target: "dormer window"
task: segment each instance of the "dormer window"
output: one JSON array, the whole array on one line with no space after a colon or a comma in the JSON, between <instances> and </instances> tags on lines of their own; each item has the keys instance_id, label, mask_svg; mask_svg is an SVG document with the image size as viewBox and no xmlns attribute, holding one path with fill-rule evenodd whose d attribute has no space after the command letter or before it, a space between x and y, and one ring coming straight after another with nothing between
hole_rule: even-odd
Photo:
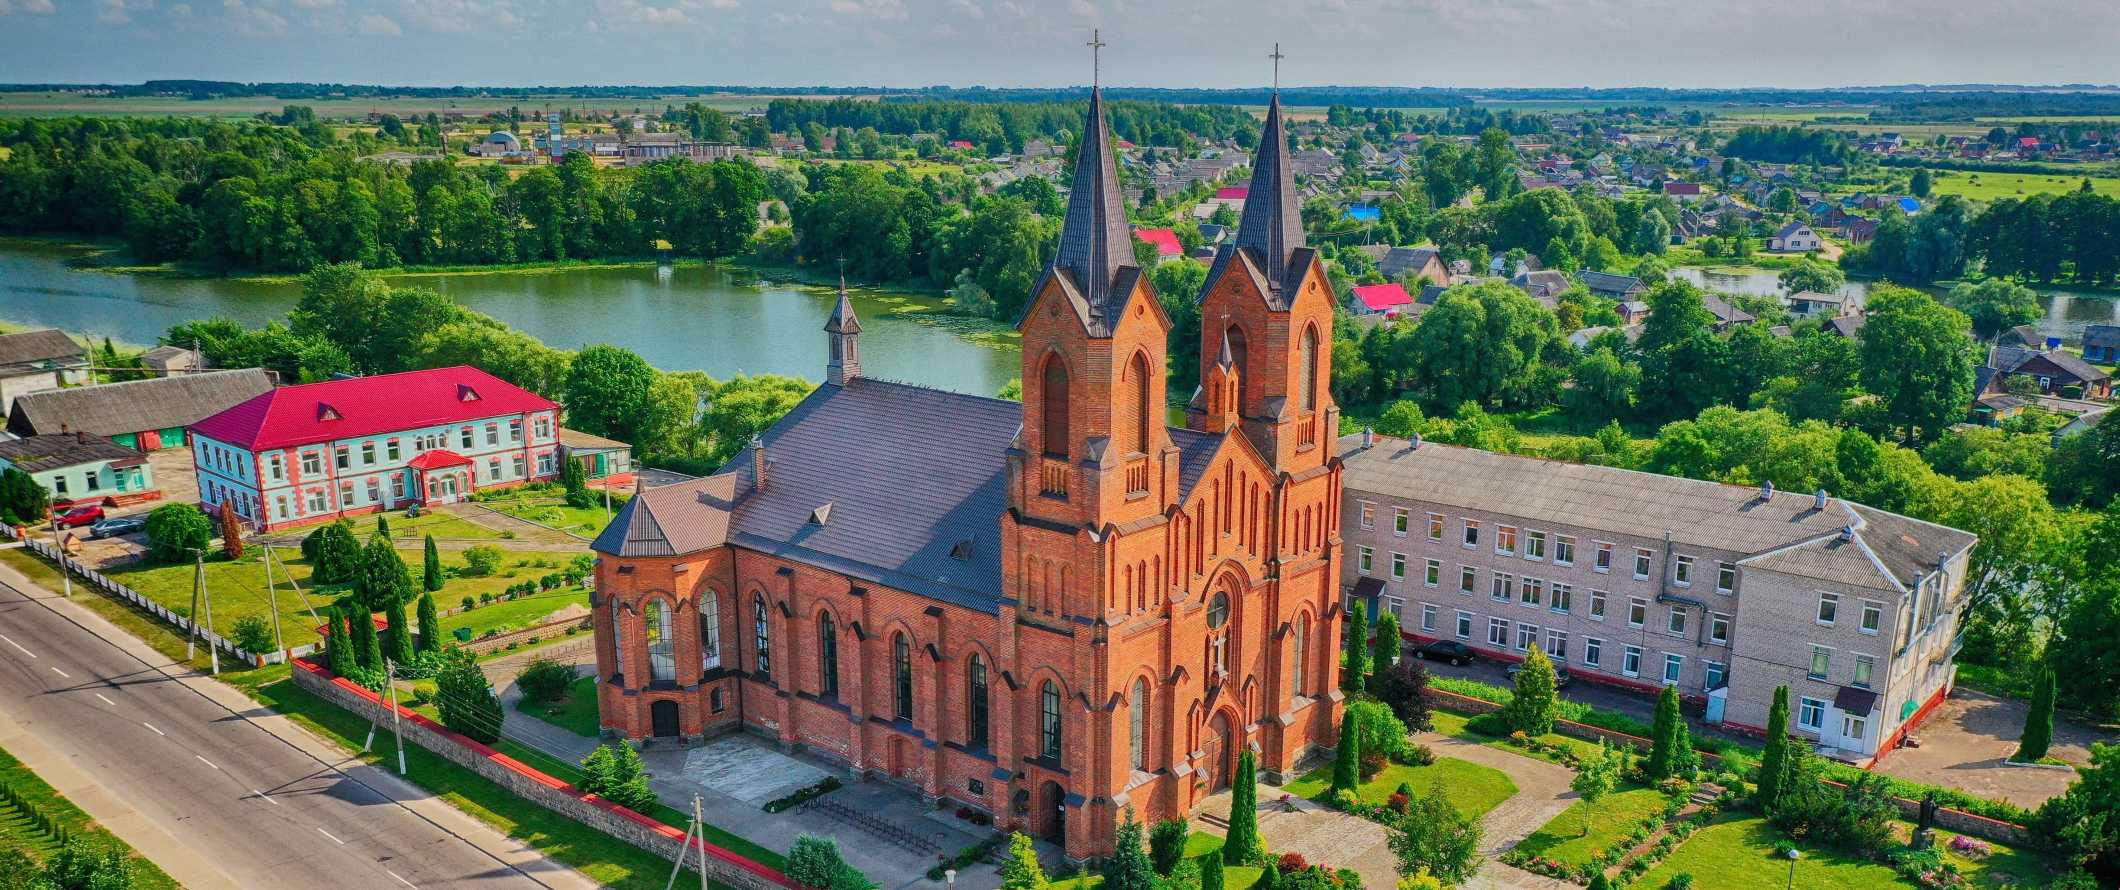
<instances>
[{"instance_id":1,"label":"dormer window","mask_svg":"<svg viewBox=\"0 0 2120 890\"><path fill-rule=\"evenodd\" d=\"M965 539L954 544L949 553L951 558L961 562L968 561L972 554L974 541L970 539Z\"/></svg>"},{"instance_id":2,"label":"dormer window","mask_svg":"<svg viewBox=\"0 0 2120 890\"><path fill-rule=\"evenodd\" d=\"M466 384L459 384L457 393L459 402L470 402L477 401L481 398L475 389Z\"/></svg>"},{"instance_id":3,"label":"dormer window","mask_svg":"<svg viewBox=\"0 0 2120 890\"><path fill-rule=\"evenodd\" d=\"M332 406L326 403L319 402L317 408L317 418L318 422L335 421L342 419L341 414Z\"/></svg>"},{"instance_id":4,"label":"dormer window","mask_svg":"<svg viewBox=\"0 0 2120 890\"><path fill-rule=\"evenodd\" d=\"M814 509L810 517L811 523L820 526L824 526L828 521L830 517L833 505L829 502Z\"/></svg>"}]
</instances>

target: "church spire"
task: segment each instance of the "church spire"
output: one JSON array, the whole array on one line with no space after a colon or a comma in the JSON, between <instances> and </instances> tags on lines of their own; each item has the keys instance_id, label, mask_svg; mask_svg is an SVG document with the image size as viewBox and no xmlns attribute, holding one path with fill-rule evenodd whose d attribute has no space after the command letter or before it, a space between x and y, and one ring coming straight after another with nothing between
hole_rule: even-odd
<instances>
[{"instance_id":1,"label":"church spire","mask_svg":"<svg viewBox=\"0 0 2120 890\"><path fill-rule=\"evenodd\" d=\"M1101 86L1093 81L1087 117L1081 140L1074 177L1054 266L1069 271L1093 314L1105 316L1114 297L1109 292L1120 267L1133 264L1132 238L1101 98ZM1102 49L1102 41L1093 35L1092 51Z\"/></svg>"},{"instance_id":2,"label":"church spire","mask_svg":"<svg viewBox=\"0 0 2120 890\"><path fill-rule=\"evenodd\" d=\"M1262 266L1268 281L1277 288L1282 281L1294 252L1305 245L1299 202L1296 193L1278 92L1279 61L1283 57L1277 43L1271 57L1275 66L1275 87L1259 140L1253 164L1253 173L1235 241L1237 248L1249 248Z\"/></svg>"},{"instance_id":3,"label":"church spire","mask_svg":"<svg viewBox=\"0 0 2120 890\"><path fill-rule=\"evenodd\" d=\"M853 308L842 273L838 294L838 301L823 329L828 335L828 359L826 369L826 382L831 385L845 385L848 381L861 376L858 341L861 326Z\"/></svg>"}]
</instances>

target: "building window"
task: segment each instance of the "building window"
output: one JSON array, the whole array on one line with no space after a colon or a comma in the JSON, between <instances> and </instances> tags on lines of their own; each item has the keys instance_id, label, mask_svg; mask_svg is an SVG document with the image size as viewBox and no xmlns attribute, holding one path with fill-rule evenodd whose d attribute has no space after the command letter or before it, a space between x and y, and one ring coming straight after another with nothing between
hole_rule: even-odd
<instances>
[{"instance_id":1,"label":"building window","mask_svg":"<svg viewBox=\"0 0 2120 890\"><path fill-rule=\"evenodd\" d=\"M1550 611L1565 613L1571 611L1572 599L1572 585L1556 583L1552 585Z\"/></svg>"},{"instance_id":2,"label":"building window","mask_svg":"<svg viewBox=\"0 0 2120 890\"><path fill-rule=\"evenodd\" d=\"M1674 585L1682 587L1689 587L1691 582L1693 558L1689 556L1676 556L1674 568Z\"/></svg>"},{"instance_id":3,"label":"building window","mask_svg":"<svg viewBox=\"0 0 2120 890\"><path fill-rule=\"evenodd\" d=\"M1394 524L1393 531L1395 536L1404 537L1409 534L1410 526L1410 511L1403 507L1397 507L1394 512Z\"/></svg>"},{"instance_id":4,"label":"building window","mask_svg":"<svg viewBox=\"0 0 2120 890\"><path fill-rule=\"evenodd\" d=\"M1736 564L1728 562L1719 562L1716 589L1718 593L1729 593L1733 591L1736 581Z\"/></svg>"},{"instance_id":5,"label":"building window","mask_svg":"<svg viewBox=\"0 0 2120 890\"><path fill-rule=\"evenodd\" d=\"M1647 580L1650 576L1653 551L1643 548L1636 548L1633 573L1636 580Z\"/></svg>"},{"instance_id":6,"label":"building window","mask_svg":"<svg viewBox=\"0 0 2120 890\"><path fill-rule=\"evenodd\" d=\"M1427 517L1428 522L1427 539L1432 542L1442 542L1444 534L1445 517L1441 514L1429 513Z\"/></svg>"},{"instance_id":7,"label":"building window","mask_svg":"<svg viewBox=\"0 0 2120 890\"><path fill-rule=\"evenodd\" d=\"M523 478L526 474L526 460L524 455L520 453L513 453L511 456L511 464L512 476L515 478Z\"/></svg>"},{"instance_id":8,"label":"building window","mask_svg":"<svg viewBox=\"0 0 2120 890\"><path fill-rule=\"evenodd\" d=\"M1463 523L1463 546L1467 548L1477 548L1479 544L1480 523L1475 520L1465 519Z\"/></svg>"},{"instance_id":9,"label":"building window","mask_svg":"<svg viewBox=\"0 0 2120 890\"><path fill-rule=\"evenodd\" d=\"M1293 635L1291 657L1292 694L1296 696L1307 696L1309 687L1307 672L1308 652L1308 639L1310 624L1310 616L1305 614L1298 617L1293 629Z\"/></svg>"},{"instance_id":10,"label":"building window","mask_svg":"<svg viewBox=\"0 0 2120 890\"><path fill-rule=\"evenodd\" d=\"M1880 632L1882 604L1874 601L1864 601L1862 607L1861 622L1859 626L1859 632L1870 635L1876 635Z\"/></svg>"},{"instance_id":11,"label":"building window","mask_svg":"<svg viewBox=\"0 0 2120 890\"><path fill-rule=\"evenodd\" d=\"M1710 613L1709 641L1716 644L1727 644L1729 640L1730 627L1731 619L1729 615L1718 613Z\"/></svg>"},{"instance_id":12,"label":"building window","mask_svg":"<svg viewBox=\"0 0 2120 890\"><path fill-rule=\"evenodd\" d=\"M1606 617L1607 593L1601 590L1592 589L1589 594L1589 617L1595 620L1601 621Z\"/></svg>"},{"instance_id":13,"label":"building window","mask_svg":"<svg viewBox=\"0 0 2120 890\"><path fill-rule=\"evenodd\" d=\"M555 472L554 463L554 455L550 451L537 455L538 467L538 472L540 476L547 476L551 475Z\"/></svg>"},{"instance_id":14,"label":"building window","mask_svg":"<svg viewBox=\"0 0 2120 890\"><path fill-rule=\"evenodd\" d=\"M1535 608L1541 606L1544 601L1544 580L1527 577L1522 580L1522 592L1521 601L1523 605Z\"/></svg>"},{"instance_id":15,"label":"building window","mask_svg":"<svg viewBox=\"0 0 2120 890\"><path fill-rule=\"evenodd\" d=\"M376 455L377 453L376 444L372 439L361 443L361 460L364 465L373 465L376 461Z\"/></svg>"},{"instance_id":16,"label":"building window","mask_svg":"<svg viewBox=\"0 0 2120 890\"><path fill-rule=\"evenodd\" d=\"M1227 672L1227 651L1229 634L1219 632L1227 624L1229 608L1229 599L1226 593L1218 591L1210 601L1207 614L1208 627L1213 634L1209 642L1209 668L1213 673L1222 674Z\"/></svg>"},{"instance_id":17,"label":"building window","mask_svg":"<svg viewBox=\"0 0 2120 890\"><path fill-rule=\"evenodd\" d=\"M1511 555L1515 553L1518 543L1518 528L1499 524L1495 541L1495 553L1502 555Z\"/></svg>"},{"instance_id":18,"label":"building window","mask_svg":"<svg viewBox=\"0 0 2120 890\"><path fill-rule=\"evenodd\" d=\"M1439 560L1429 559L1425 561L1424 582L1425 587L1434 588L1439 586L1440 570L1441 564Z\"/></svg>"},{"instance_id":19,"label":"building window","mask_svg":"<svg viewBox=\"0 0 2120 890\"><path fill-rule=\"evenodd\" d=\"M1727 666L1723 662L1707 661L1704 665L1704 679L1702 687L1704 691L1712 691L1726 685Z\"/></svg>"},{"instance_id":20,"label":"building window","mask_svg":"<svg viewBox=\"0 0 2120 890\"><path fill-rule=\"evenodd\" d=\"M1675 685L1679 683L1682 672L1684 656L1667 653L1663 673L1663 683Z\"/></svg>"},{"instance_id":21,"label":"building window","mask_svg":"<svg viewBox=\"0 0 2120 890\"><path fill-rule=\"evenodd\" d=\"M1667 623L1667 633L1674 636L1685 636L1687 632L1688 613L1686 609L1674 606L1669 611Z\"/></svg>"},{"instance_id":22,"label":"building window","mask_svg":"<svg viewBox=\"0 0 2120 890\"><path fill-rule=\"evenodd\" d=\"M1146 771L1146 715L1149 705L1146 679L1137 679L1132 690L1129 710L1130 728L1131 767L1134 771Z\"/></svg>"},{"instance_id":23,"label":"building window","mask_svg":"<svg viewBox=\"0 0 2120 890\"><path fill-rule=\"evenodd\" d=\"M1490 599L1499 602L1509 602L1513 596L1513 577L1503 573L1495 573L1492 579L1490 587Z\"/></svg>"},{"instance_id":24,"label":"building window","mask_svg":"<svg viewBox=\"0 0 2120 890\"><path fill-rule=\"evenodd\" d=\"M1837 619L1838 595L1829 593L1821 593L1816 615L1816 622L1821 625L1834 625Z\"/></svg>"},{"instance_id":25,"label":"building window","mask_svg":"<svg viewBox=\"0 0 2120 890\"><path fill-rule=\"evenodd\" d=\"M1855 660L1855 666L1851 685L1860 688L1867 689L1872 688L1875 661L1874 657L1867 655L1856 655Z\"/></svg>"},{"instance_id":26,"label":"building window","mask_svg":"<svg viewBox=\"0 0 2120 890\"><path fill-rule=\"evenodd\" d=\"M1831 648L1813 645L1812 650L1809 671L1808 675L1809 679L1823 681L1830 677L1830 668Z\"/></svg>"},{"instance_id":27,"label":"building window","mask_svg":"<svg viewBox=\"0 0 2120 890\"><path fill-rule=\"evenodd\" d=\"M1476 592L1478 571L1475 567L1461 566L1460 593L1470 595Z\"/></svg>"},{"instance_id":28,"label":"building window","mask_svg":"<svg viewBox=\"0 0 2120 890\"><path fill-rule=\"evenodd\" d=\"M719 667L719 610L718 593L710 589L705 589L699 603L699 627L702 652L703 669L714 669Z\"/></svg>"},{"instance_id":29,"label":"building window","mask_svg":"<svg viewBox=\"0 0 2120 890\"><path fill-rule=\"evenodd\" d=\"M901 633L894 636L893 644L894 684L894 714L898 720L911 720L913 711L913 686L910 643L906 635Z\"/></svg>"},{"instance_id":30,"label":"building window","mask_svg":"<svg viewBox=\"0 0 2120 890\"><path fill-rule=\"evenodd\" d=\"M989 709L990 705L988 684L987 665L979 655L975 654L970 657L967 669L969 697L967 712L969 744L975 748L985 748L989 743Z\"/></svg>"},{"instance_id":31,"label":"building window","mask_svg":"<svg viewBox=\"0 0 2120 890\"><path fill-rule=\"evenodd\" d=\"M1541 531L1526 531L1524 541L1524 558L1532 560L1543 560L1546 555L1546 533Z\"/></svg>"},{"instance_id":32,"label":"building window","mask_svg":"<svg viewBox=\"0 0 2120 890\"><path fill-rule=\"evenodd\" d=\"M1395 581L1403 581L1406 573L1406 554L1394 552L1391 556L1391 578Z\"/></svg>"},{"instance_id":33,"label":"building window","mask_svg":"<svg viewBox=\"0 0 2120 890\"><path fill-rule=\"evenodd\" d=\"M514 442L520 442L522 438L523 425L521 419L510 419L508 426L508 431L509 441Z\"/></svg>"},{"instance_id":34,"label":"building window","mask_svg":"<svg viewBox=\"0 0 2120 890\"><path fill-rule=\"evenodd\" d=\"M1607 573L1611 571L1614 545L1604 542L1597 542L1593 566L1593 571L1600 573Z\"/></svg>"},{"instance_id":35,"label":"building window","mask_svg":"<svg viewBox=\"0 0 2120 890\"><path fill-rule=\"evenodd\" d=\"M1573 564L1575 556L1576 538L1563 535L1555 538L1554 560L1555 564L1565 566Z\"/></svg>"},{"instance_id":36,"label":"building window","mask_svg":"<svg viewBox=\"0 0 2120 890\"><path fill-rule=\"evenodd\" d=\"M463 426L459 432L459 440L460 448L468 450L474 447L475 440L473 428L469 426Z\"/></svg>"},{"instance_id":37,"label":"building window","mask_svg":"<svg viewBox=\"0 0 2120 890\"><path fill-rule=\"evenodd\" d=\"M718 714L723 712L725 708L724 693L722 688L716 686L710 692L710 709L711 713Z\"/></svg>"},{"instance_id":38,"label":"building window","mask_svg":"<svg viewBox=\"0 0 2120 890\"><path fill-rule=\"evenodd\" d=\"M534 420L534 434L540 440L548 438L550 434L550 419L541 415Z\"/></svg>"},{"instance_id":39,"label":"building window","mask_svg":"<svg viewBox=\"0 0 2120 890\"><path fill-rule=\"evenodd\" d=\"M1370 530L1375 528L1375 519L1377 506L1374 502L1366 501L1360 501L1359 525L1361 529Z\"/></svg>"},{"instance_id":40,"label":"building window","mask_svg":"<svg viewBox=\"0 0 2120 890\"><path fill-rule=\"evenodd\" d=\"M336 469L341 470L345 470L350 468L350 449L346 446L337 446L334 450L334 461Z\"/></svg>"},{"instance_id":41,"label":"building window","mask_svg":"<svg viewBox=\"0 0 2120 890\"><path fill-rule=\"evenodd\" d=\"M498 481L501 477L501 462L497 456L488 458L487 465L487 471L488 481Z\"/></svg>"},{"instance_id":42,"label":"building window","mask_svg":"<svg viewBox=\"0 0 2120 890\"><path fill-rule=\"evenodd\" d=\"M1358 546L1358 573L1365 576L1371 574L1373 567L1373 549L1368 546Z\"/></svg>"},{"instance_id":43,"label":"building window","mask_svg":"<svg viewBox=\"0 0 2120 890\"><path fill-rule=\"evenodd\" d=\"M831 613L825 612L818 616L818 638L820 695L835 699L839 691L838 675L839 671L835 621Z\"/></svg>"},{"instance_id":44,"label":"building window","mask_svg":"<svg viewBox=\"0 0 2120 890\"><path fill-rule=\"evenodd\" d=\"M1601 667L1602 640L1598 638L1586 638L1584 642L1583 661L1585 665L1595 668Z\"/></svg>"},{"instance_id":45,"label":"building window","mask_svg":"<svg viewBox=\"0 0 2120 890\"><path fill-rule=\"evenodd\" d=\"M386 461L395 462L399 460L401 456L401 444L399 439L393 438L385 442L384 452Z\"/></svg>"},{"instance_id":46,"label":"building window","mask_svg":"<svg viewBox=\"0 0 2120 890\"><path fill-rule=\"evenodd\" d=\"M1493 645L1505 648L1509 646L1509 630L1510 624L1507 620L1496 618L1490 618L1490 622L1488 642Z\"/></svg>"},{"instance_id":47,"label":"building window","mask_svg":"<svg viewBox=\"0 0 2120 890\"><path fill-rule=\"evenodd\" d=\"M1800 705L1797 718L1797 724L1800 728L1814 732L1818 732L1822 730L1827 703L1822 700L1805 697L1800 699Z\"/></svg>"},{"instance_id":48,"label":"building window","mask_svg":"<svg viewBox=\"0 0 2120 890\"><path fill-rule=\"evenodd\" d=\"M1060 707L1061 695L1058 686L1048 679L1043 685L1041 691L1041 725L1040 732L1041 742L1040 751L1044 759L1055 761L1060 760L1062 749L1062 727Z\"/></svg>"},{"instance_id":49,"label":"building window","mask_svg":"<svg viewBox=\"0 0 2120 890\"><path fill-rule=\"evenodd\" d=\"M1527 651L1537 646L1540 628L1534 625L1524 624L1518 626L1515 647L1521 651Z\"/></svg>"},{"instance_id":50,"label":"building window","mask_svg":"<svg viewBox=\"0 0 2120 890\"><path fill-rule=\"evenodd\" d=\"M1547 633L1546 650L1550 658L1559 663L1564 663L1567 659L1567 649L1568 633L1549 629Z\"/></svg>"},{"instance_id":51,"label":"building window","mask_svg":"<svg viewBox=\"0 0 2120 890\"><path fill-rule=\"evenodd\" d=\"M1421 612L1421 622L1420 626L1423 631L1432 633L1435 629L1435 623L1437 615L1437 607L1430 604L1423 604Z\"/></svg>"},{"instance_id":52,"label":"building window","mask_svg":"<svg viewBox=\"0 0 2120 890\"><path fill-rule=\"evenodd\" d=\"M325 512L327 508L327 498L324 488L313 488L307 492L307 509L312 514Z\"/></svg>"},{"instance_id":53,"label":"building window","mask_svg":"<svg viewBox=\"0 0 2120 890\"><path fill-rule=\"evenodd\" d=\"M1068 373L1059 355L1049 356L1045 364L1041 388L1043 453L1048 457L1067 458L1069 446L1069 382Z\"/></svg>"},{"instance_id":54,"label":"building window","mask_svg":"<svg viewBox=\"0 0 2120 890\"><path fill-rule=\"evenodd\" d=\"M768 615L768 607L762 595L754 595L754 672L760 680L771 682L771 642Z\"/></svg>"},{"instance_id":55,"label":"building window","mask_svg":"<svg viewBox=\"0 0 2120 890\"><path fill-rule=\"evenodd\" d=\"M1456 625L1455 636L1461 640L1468 640L1472 637L1473 623L1474 616L1470 612L1456 611Z\"/></svg>"},{"instance_id":56,"label":"building window","mask_svg":"<svg viewBox=\"0 0 2120 890\"><path fill-rule=\"evenodd\" d=\"M1629 627L1640 628L1644 626L1646 618L1646 601L1640 598L1629 598L1627 621Z\"/></svg>"},{"instance_id":57,"label":"building window","mask_svg":"<svg viewBox=\"0 0 2120 890\"><path fill-rule=\"evenodd\" d=\"M674 650L669 626L670 608L666 601L654 600L649 603L644 615L646 644L650 669L650 680L658 682L670 682L675 680Z\"/></svg>"},{"instance_id":58,"label":"building window","mask_svg":"<svg viewBox=\"0 0 2120 890\"><path fill-rule=\"evenodd\" d=\"M485 426L485 441L488 446L494 446L499 444L498 424L489 422Z\"/></svg>"},{"instance_id":59,"label":"building window","mask_svg":"<svg viewBox=\"0 0 2120 890\"><path fill-rule=\"evenodd\" d=\"M308 451L301 454L301 462L302 472L306 478L322 474L322 454L314 451Z\"/></svg>"},{"instance_id":60,"label":"building window","mask_svg":"<svg viewBox=\"0 0 2120 890\"><path fill-rule=\"evenodd\" d=\"M1642 651L1639 647L1626 644L1623 648L1623 660L1621 673L1629 677L1638 677L1640 673L1640 667Z\"/></svg>"},{"instance_id":61,"label":"building window","mask_svg":"<svg viewBox=\"0 0 2120 890\"><path fill-rule=\"evenodd\" d=\"M613 676L624 675L624 653L622 626L623 609L621 603L614 598L611 603L611 638L613 649Z\"/></svg>"},{"instance_id":62,"label":"building window","mask_svg":"<svg viewBox=\"0 0 2120 890\"><path fill-rule=\"evenodd\" d=\"M265 461L269 477L273 481L282 481L284 477L283 457L276 452L268 455Z\"/></svg>"}]
</instances>

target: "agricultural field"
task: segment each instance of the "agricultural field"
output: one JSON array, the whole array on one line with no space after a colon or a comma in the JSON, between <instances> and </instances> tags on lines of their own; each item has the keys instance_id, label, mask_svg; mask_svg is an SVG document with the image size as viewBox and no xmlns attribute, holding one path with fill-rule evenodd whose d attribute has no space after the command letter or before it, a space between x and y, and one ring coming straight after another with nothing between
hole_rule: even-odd
<instances>
[{"instance_id":1,"label":"agricultural field","mask_svg":"<svg viewBox=\"0 0 2120 890\"><path fill-rule=\"evenodd\" d=\"M370 112L393 113L402 118L417 114L456 112L472 117L516 108L539 117L564 107L583 111L658 112L666 105L681 106L694 101L722 111L746 111L762 109L774 98L838 98L809 96L780 96L728 93L658 95L652 98L580 98L546 95L499 95L479 97L369 97L322 99L283 99L271 96L223 98L195 101L177 97L101 97L68 92L0 93L0 117L49 117L75 115L125 117L195 116L244 119L262 112L279 112L286 104L310 106L321 119L363 118ZM855 96L860 100L876 96Z\"/></svg>"},{"instance_id":2,"label":"agricultural field","mask_svg":"<svg viewBox=\"0 0 2120 890\"><path fill-rule=\"evenodd\" d=\"M1935 195L1958 195L1972 201L1987 202L2005 198L2021 198L2040 193L2057 194L2077 191L2087 178L2095 193L2120 198L2120 178L2073 175L2064 173L2048 174L1982 172L1973 171L1932 170L1932 190Z\"/></svg>"}]
</instances>

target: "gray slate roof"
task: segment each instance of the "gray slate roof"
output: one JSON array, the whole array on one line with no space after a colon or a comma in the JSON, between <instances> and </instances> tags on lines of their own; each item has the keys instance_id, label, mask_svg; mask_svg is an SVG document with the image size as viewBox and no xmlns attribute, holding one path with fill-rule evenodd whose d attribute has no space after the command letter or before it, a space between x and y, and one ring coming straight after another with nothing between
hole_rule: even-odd
<instances>
[{"instance_id":1,"label":"gray slate roof","mask_svg":"<svg viewBox=\"0 0 2120 890\"><path fill-rule=\"evenodd\" d=\"M47 363L60 363L79 364L85 362L85 348L61 331L54 328L0 335L0 367L9 368L35 366Z\"/></svg>"},{"instance_id":2,"label":"gray slate roof","mask_svg":"<svg viewBox=\"0 0 2120 890\"><path fill-rule=\"evenodd\" d=\"M9 411L7 430L21 436L66 431L82 431L103 437L190 425L273 389L272 375L263 369L232 369L18 395Z\"/></svg>"},{"instance_id":3,"label":"gray slate roof","mask_svg":"<svg viewBox=\"0 0 2120 890\"><path fill-rule=\"evenodd\" d=\"M1378 262L1379 270L1387 280L1395 280L1405 274L1422 270L1431 262L1436 260L1439 254L1439 248L1432 246L1419 247L1391 247Z\"/></svg>"},{"instance_id":4,"label":"gray slate roof","mask_svg":"<svg viewBox=\"0 0 2120 890\"><path fill-rule=\"evenodd\" d=\"M1639 278L1601 272L1593 270L1584 270L1578 273L1578 278L1586 287L1594 292L1625 295L1643 289L1643 283Z\"/></svg>"},{"instance_id":5,"label":"gray slate roof","mask_svg":"<svg viewBox=\"0 0 2120 890\"><path fill-rule=\"evenodd\" d=\"M2085 328L2083 336L2083 346L2087 348L2100 347L2120 348L2120 325L2098 324L2091 324Z\"/></svg>"},{"instance_id":6,"label":"gray slate roof","mask_svg":"<svg viewBox=\"0 0 2120 890\"><path fill-rule=\"evenodd\" d=\"M1099 89L1093 89L1054 267L1067 270L1093 316L1108 317L1111 302L1127 296L1112 285L1121 267L1133 265L1132 238Z\"/></svg>"},{"instance_id":7,"label":"gray slate roof","mask_svg":"<svg viewBox=\"0 0 2120 890\"><path fill-rule=\"evenodd\" d=\"M26 472L40 472L95 462L110 461L121 467L136 466L145 462L145 455L104 438L83 433L32 436L0 442L0 458Z\"/></svg>"},{"instance_id":8,"label":"gray slate roof","mask_svg":"<svg viewBox=\"0 0 2120 890\"><path fill-rule=\"evenodd\" d=\"M2080 381L2091 382L2109 379L2110 375L2084 361L2073 353L2058 350L2052 352L2003 346L1992 347L1988 364L2004 373L2013 373L2033 361L2043 359L2061 370L2073 375Z\"/></svg>"},{"instance_id":9,"label":"gray slate roof","mask_svg":"<svg viewBox=\"0 0 2120 890\"><path fill-rule=\"evenodd\" d=\"M1377 435L1374 446L1363 448L1358 435L1341 438L1345 489L1453 505L1471 511L1650 539L1669 534L1681 542L1753 555L1765 567L1813 577L1850 578L1866 586L1911 585L1935 567L1938 553L1955 554L1975 544L1974 535L1832 498L1823 511L1816 508L1813 495L1783 492L1762 501L1758 489L1606 467L1571 463L1429 443L1413 448L1408 441ZM1851 525L1862 550L1877 556L1867 570L1842 564L1849 553L1817 547Z\"/></svg>"},{"instance_id":10,"label":"gray slate roof","mask_svg":"<svg viewBox=\"0 0 2120 890\"><path fill-rule=\"evenodd\" d=\"M857 377L843 386L821 386L761 437L768 463L764 490L754 487L751 450L748 446L714 476L644 491L624 508L591 546L611 555L665 555L695 552L726 542L970 608L995 612L1001 587L999 519L1006 507L1006 453L1020 426L1020 403ZM970 540L969 559L952 558L951 549ZM829 518L820 526L812 516L829 504Z\"/></svg>"},{"instance_id":11,"label":"gray slate roof","mask_svg":"<svg viewBox=\"0 0 2120 890\"><path fill-rule=\"evenodd\" d=\"M1236 237L1219 252L1201 295L1215 284L1239 252L1247 253L1255 275L1274 310L1285 310L1310 264L1311 253L1305 244L1292 160L1289 156L1279 100L1276 94L1269 105L1253 162L1252 177Z\"/></svg>"}]
</instances>

